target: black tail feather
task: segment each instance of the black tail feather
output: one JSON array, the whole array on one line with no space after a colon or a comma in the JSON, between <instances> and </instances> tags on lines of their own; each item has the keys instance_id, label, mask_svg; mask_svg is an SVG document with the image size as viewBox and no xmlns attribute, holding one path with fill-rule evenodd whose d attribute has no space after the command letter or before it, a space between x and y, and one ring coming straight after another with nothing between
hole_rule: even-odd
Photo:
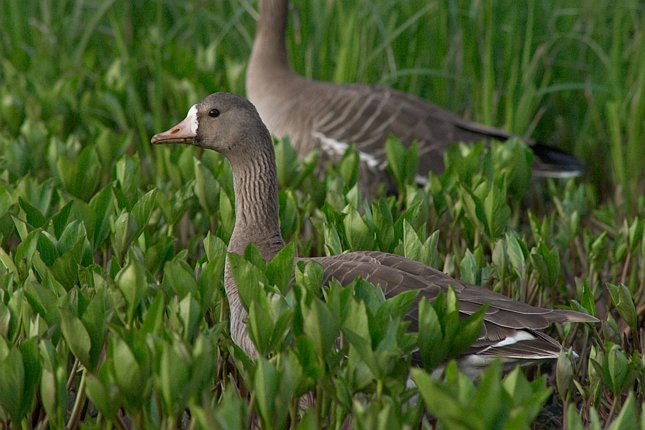
<instances>
[{"instance_id":1,"label":"black tail feather","mask_svg":"<svg viewBox=\"0 0 645 430\"><path fill-rule=\"evenodd\" d=\"M572 155L550 146L539 143L536 143L530 146L534 154L533 170L534 176L539 177L563 178L576 177L581 176L584 172L584 165Z\"/></svg>"}]
</instances>

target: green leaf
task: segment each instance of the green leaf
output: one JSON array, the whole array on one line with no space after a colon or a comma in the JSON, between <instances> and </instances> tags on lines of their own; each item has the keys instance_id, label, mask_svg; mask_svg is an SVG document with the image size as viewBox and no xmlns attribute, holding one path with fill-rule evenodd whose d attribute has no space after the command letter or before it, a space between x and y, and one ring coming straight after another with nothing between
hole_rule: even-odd
<instances>
[{"instance_id":1,"label":"green leaf","mask_svg":"<svg viewBox=\"0 0 645 430\"><path fill-rule=\"evenodd\" d=\"M506 406L514 407L516 409L523 409L522 417L523 415L523 425L527 425L535 420L540 413L545 403L551 395L552 391L550 387L547 387L546 377L541 377L529 382L519 366L504 377L502 384L506 394L508 394Z\"/></svg>"},{"instance_id":2,"label":"green leaf","mask_svg":"<svg viewBox=\"0 0 645 430\"><path fill-rule=\"evenodd\" d=\"M209 232L206 236L204 240L204 248L208 261L222 261L226 255L227 248L225 243L219 238L213 235Z\"/></svg>"},{"instance_id":3,"label":"green leaf","mask_svg":"<svg viewBox=\"0 0 645 430\"><path fill-rule=\"evenodd\" d=\"M188 394L188 384L190 377L190 356L185 346L179 343L165 344L161 353L159 381L166 411L171 417L177 417L185 407Z\"/></svg>"},{"instance_id":4,"label":"green leaf","mask_svg":"<svg viewBox=\"0 0 645 430\"><path fill-rule=\"evenodd\" d=\"M309 290L317 292L323 285L324 275L323 267L318 263L314 261L298 261L296 270L295 271L296 282L301 285L305 286Z\"/></svg>"},{"instance_id":5,"label":"green leaf","mask_svg":"<svg viewBox=\"0 0 645 430\"><path fill-rule=\"evenodd\" d=\"M104 416L108 419L114 417L118 409L120 397L118 388L109 374L108 367L104 365L100 370L97 376L90 373L86 374L86 393L88 397L100 412Z\"/></svg>"},{"instance_id":6,"label":"green leaf","mask_svg":"<svg viewBox=\"0 0 645 430\"><path fill-rule=\"evenodd\" d=\"M54 241L50 234L45 231L40 231L37 247L40 256L45 264L50 268L58 257L59 257L59 253L55 246Z\"/></svg>"},{"instance_id":7,"label":"green leaf","mask_svg":"<svg viewBox=\"0 0 645 430\"><path fill-rule=\"evenodd\" d=\"M509 258L511 264L518 274L519 276L523 276L525 272L526 261L526 257L527 253L524 245L520 241L514 233L507 233L506 236L507 247L507 251Z\"/></svg>"},{"instance_id":8,"label":"green leaf","mask_svg":"<svg viewBox=\"0 0 645 430\"><path fill-rule=\"evenodd\" d=\"M337 168L338 173L345 183L345 189L348 189L354 186L357 182L360 169L360 158L354 145L351 145L343 154Z\"/></svg>"},{"instance_id":9,"label":"green leaf","mask_svg":"<svg viewBox=\"0 0 645 430\"><path fill-rule=\"evenodd\" d=\"M624 320L633 332L637 332L637 317L635 305L630 292L626 286L622 284L617 284L607 283L606 285L611 297L612 302L619 314Z\"/></svg>"},{"instance_id":10,"label":"green leaf","mask_svg":"<svg viewBox=\"0 0 645 430\"><path fill-rule=\"evenodd\" d=\"M337 255L343 253L343 248L341 244L341 240L336 227L328 224L324 224L323 228L324 242L325 250L327 255Z\"/></svg>"},{"instance_id":11,"label":"green leaf","mask_svg":"<svg viewBox=\"0 0 645 430\"><path fill-rule=\"evenodd\" d=\"M146 284L144 269L142 263L134 256L123 269L121 269L115 278L116 285L121 292L128 306L128 310L127 314L128 322L132 321L135 312L138 306L140 301L145 295L147 285Z\"/></svg>"},{"instance_id":12,"label":"green leaf","mask_svg":"<svg viewBox=\"0 0 645 430\"><path fill-rule=\"evenodd\" d=\"M148 307L144 316L141 331L144 334L158 334L162 327L164 321L165 301L163 295L156 295Z\"/></svg>"},{"instance_id":13,"label":"green leaf","mask_svg":"<svg viewBox=\"0 0 645 430\"><path fill-rule=\"evenodd\" d=\"M479 265L477 262L475 257L471 251L467 249L463 258L460 263L460 279L464 282L475 285L479 284L480 278L480 274Z\"/></svg>"},{"instance_id":14,"label":"green leaf","mask_svg":"<svg viewBox=\"0 0 645 430\"><path fill-rule=\"evenodd\" d=\"M444 359L447 351L443 349L444 342L439 319L435 310L427 300L422 299L419 303L419 332L420 334L418 339L420 351L419 352L425 369L429 371L437 367Z\"/></svg>"},{"instance_id":15,"label":"green leaf","mask_svg":"<svg viewBox=\"0 0 645 430\"><path fill-rule=\"evenodd\" d=\"M497 361L488 367L482 376L473 399L472 400L473 409L478 412L477 414L484 423L483 428L490 428L505 415L503 409L504 403L502 388L500 383L501 375L501 366L499 361Z\"/></svg>"},{"instance_id":16,"label":"green leaf","mask_svg":"<svg viewBox=\"0 0 645 430\"><path fill-rule=\"evenodd\" d=\"M56 162L57 172L65 189L71 194L85 201L89 200L99 185L101 177L101 170L98 156L94 146L87 146L80 151L76 160L71 160L65 157L58 158Z\"/></svg>"},{"instance_id":17,"label":"green leaf","mask_svg":"<svg viewBox=\"0 0 645 430\"><path fill-rule=\"evenodd\" d=\"M254 385L260 417L261 417L265 428L273 428L273 419L276 413L276 406L275 401L278 390L279 380L278 370L268 361L264 357L259 357L257 361L254 377Z\"/></svg>"},{"instance_id":18,"label":"green leaf","mask_svg":"<svg viewBox=\"0 0 645 430\"><path fill-rule=\"evenodd\" d=\"M312 340L319 356L324 357L330 352L339 333L339 323L334 316L325 303L318 299L314 299L310 306L304 306L303 310L304 314L303 329L304 333Z\"/></svg>"},{"instance_id":19,"label":"green leaf","mask_svg":"<svg viewBox=\"0 0 645 430\"><path fill-rule=\"evenodd\" d=\"M293 148L288 137L286 138L277 140L275 144L275 149L277 170L278 182L281 189L286 189L295 184L298 177L298 159L296 151Z\"/></svg>"},{"instance_id":20,"label":"green leaf","mask_svg":"<svg viewBox=\"0 0 645 430\"><path fill-rule=\"evenodd\" d=\"M25 212L27 223L34 228L42 227L46 223L46 219L44 215L35 207L25 200L20 197L18 199L21 209Z\"/></svg>"},{"instance_id":21,"label":"green leaf","mask_svg":"<svg viewBox=\"0 0 645 430\"><path fill-rule=\"evenodd\" d=\"M177 258L166 263L164 269L163 285L174 291L181 300L189 294L198 294L198 285L192 270L184 260Z\"/></svg>"},{"instance_id":22,"label":"green leaf","mask_svg":"<svg viewBox=\"0 0 645 430\"><path fill-rule=\"evenodd\" d=\"M116 255L118 260L122 263L125 255L136 234L138 227L136 220L130 213L122 212L114 222L114 233L112 237L112 247Z\"/></svg>"},{"instance_id":23,"label":"green leaf","mask_svg":"<svg viewBox=\"0 0 645 430\"><path fill-rule=\"evenodd\" d=\"M131 213L137 223L138 229L135 238L141 233L151 217L153 211L157 205L156 198L158 191L155 188L139 198L133 207Z\"/></svg>"},{"instance_id":24,"label":"green leaf","mask_svg":"<svg viewBox=\"0 0 645 430\"><path fill-rule=\"evenodd\" d=\"M125 397L127 406L136 410L138 404L146 400L142 395L142 388L144 385L144 376L141 367L130 346L123 340L117 339L114 343L111 352L113 359L113 371L114 379L121 392Z\"/></svg>"},{"instance_id":25,"label":"green leaf","mask_svg":"<svg viewBox=\"0 0 645 430\"><path fill-rule=\"evenodd\" d=\"M288 244L277 254L267 266L266 274L269 284L277 286L282 294L286 294L291 282L293 275L295 254L295 250L293 244Z\"/></svg>"},{"instance_id":26,"label":"green leaf","mask_svg":"<svg viewBox=\"0 0 645 430\"><path fill-rule=\"evenodd\" d=\"M33 405L36 404L36 393L40 382L42 367L36 339L32 338L21 343L19 348L21 353L24 370L24 383L20 415L24 416L33 409Z\"/></svg>"},{"instance_id":27,"label":"green leaf","mask_svg":"<svg viewBox=\"0 0 645 430\"><path fill-rule=\"evenodd\" d=\"M25 392L25 386L26 378L22 355L19 349L6 344L4 340L0 340L3 343L0 346L0 387L3 387L0 391L0 405L4 411L6 411L14 422L20 422L22 418L23 393Z\"/></svg>"},{"instance_id":28,"label":"green leaf","mask_svg":"<svg viewBox=\"0 0 645 430\"><path fill-rule=\"evenodd\" d=\"M106 289L101 288L95 290L95 294L82 315L81 320L89 335L91 343L90 356L90 361L88 370L95 371L106 335L109 318L107 314L109 308L107 303L109 303Z\"/></svg>"},{"instance_id":29,"label":"green leaf","mask_svg":"<svg viewBox=\"0 0 645 430\"><path fill-rule=\"evenodd\" d=\"M65 309L61 309L61 327L63 335L68 346L71 351L85 367L91 367L90 356L91 342L89 334L80 319L69 311Z\"/></svg>"},{"instance_id":30,"label":"green leaf","mask_svg":"<svg viewBox=\"0 0 645 430\"><path fill-rule=\"evenodd\" d=\"M58 307L58 298L51 289L36 282L27 282L25 285L25 296L36 313L37 312L50 326L57 324L60 320L60 315Z\"/></svg>"},{"instance_id":31,"label":"green leaf","mask_svg":"<svg viewBox=\"0 0 645 430\"><path fill-rule=\"evenodd\" d=\"M26 264L30 267L32 258L37 248L38 242L40 235L40 230L33 230L23 239L21 243L17 246L15 255L14 260L18 263L22 260L26 260Z\"/></svg>"},{"instance_id":32,"label":"green leaf","mask_svg":"<svg viewBox=\"0 0 645 430\"><path fill-rule=\"evenodd\" d=\"M199 325L202 319L202 311L198 302L193 298L192 294L188 294L179 302L179 314L183 324L183 331L184 339L191 342L195 337L199 328Z\"/></svg>"},{"instance_id":33,"label":"green leaf","mask_svg":"<svg viewBox=\"0 0 645 430\"><path fill-rule=\"evenodd\" d=\"M351 250L369 250L374 248L375 236L370 230L370 229L356 209L349 207L348 212L344 219L344 225L346 237Z\"/></svg>"},{"instance_id":34,"label":"green leaf","mask_svg":"<svg viewBox=\"0 0 645 430\"><path fill-rule=\"evenodd\" d=\"M112 186L108 185L92 197L90 201L89 206L93 213L94 217L94 224L88 227L88 236L91 242L93 250L96 251L108 237L111 231L110 223L110 219L114 212L114 200Z\"/></svg>"},{"instance_id":35,"label":"green leaf","mask_svg":"<svg viewBox=\"0 0 645 430\"><path fill-rule=\"evenodd\" d=\"M387 170L393 177L399 189L403 191L405 184L414 183L419 158L418 155L416 142L411 145L409 149L404 146L397 138L390 136L387 140L385 146L386 155L388 162Z\"/></svg>"},{"instance_id":36,"label":"green leaf","mask_svg":"<svg viewBox=\"0 0 645 430\"><path fill-rule=\"evenodd\" d=\"M195 160L195 181L194 190L199 202L205 213L211 216L218 213L219 209L219 200L220 186L210 170L199 161Z\"/></svg>"},{"instance_id":37,"label":"green leaf","mask_svg":"<svg viewBox=\"0 0 645 430\"><path fill-rule=\"evenodd\" d=\"M288 241L297 230L299 225L299 214L297 198L295 194L290 190L289 190L279 192L279 204L280 228L283 238Z\"/></svg>"},{"instance_id":38,"label":"green leaf","mask_svg":"<svg viewBox=\"0 0 645 430\"><path fill-rule=\"evenodd\" d=\"M226 388L223 393L221 401L215 409L214 415L214 419L220 429L241 430L249 428L248 420L251 415L247 409L247 403L241 399L234 384L227 384ZM201 421L204 428L216 428L210 422L205 423L203 419ZM198 414L198 419L201 417Z\"/></svg>"},{"instance_id":39,"label":"green leaf","mask_svg":"<svg viewBox=\"0 0 645 430\"><path fill-rule=\"evenodd\" d=\"M411 371L411 375L429 411L443 422L447 427L450 423L450 428L484 428L480 418L464 410L451 392L448 387L435 380L427 373L420 369L414 368ZM456 367L453 361L450 365Z\"/></svg>"},{"instance_id":40,"label":"green leaf","mask_svg":"<svg viewBox=\"0 0 645 430\"><path fill-rule=\"evenodd\" d=\"M9 211L12 205L13 200L10 192L6 188L5 184L0 184L0 218L3 218Z\"/></svg>"},{"instance_id":41,"label":"green leaf","mask_svg":"<svg viewBox=\"0 0 645 430\"><path fill-rule=\"evenodd\" d=\"M629 430L639 428L636 403L634 396L634 392L630 391L626 401L625 401L619 414L613 421L609 427L609 430ZM641 411L641 415L645 412Z\"/></svg>"},{"instance_id":42,"label":"green leaf","mask_svg":"<svg viewBox=\"0 0 645 430\"><path fill-rule=\"evenodd\" d=\"M274 329L274 325L269 308L269 304L265 295L261 294L250 304L248 319L248 326L249 334L261 355L265 355L270 352L271 342L271 337Z\"/></svg>"},{"instance_id":43,"label":"green leaf","mask_svg":"<svg viewBox=\"0 0 645 430\"><path fill-rule=\"evenodd\" d=\"M67 376L66 366L61 364L57 352L54 348L53 344L48 340L43 340L40 344L40 351L42 359L42 374L40 384L40 394L43 406L46 412L52 426L58 426L62 428L67 407L67 390L66 388Z\"/></svg>"},{"instance_id":44,"label":"green leaf","mask_svg":"<svg viewBox=\"0 0 645 430\"><path fill-rule=\"evenodd\" d=\"M632 368L632 364L628 358L618 345L610 344L603 361L603 370L606 383L614 394L618 395L627 390L632 383L635 376Z\"/></svg>"},{"instance_id":45,"label":"green leaf","mask_svg":"<svg viewBox=\"0 0 645 430\"><path fill-rule=\"evenodd\" d=\"M253 264L242 257L234 253L229 253L228 256L230 269L236 284L242 305L248 310L252 302L256 301L258 296L262 290L261 285L267 285L267 281L265 275Z\"/></svg>"},{"instance_id":46,"label":"green leaf","mask_svg":"<svg viewBox=\"0 0 645 430\"><path fill-rule=\"evenodd\" d=\"M223 239L227 241L232 233L235 222L235 213L233 203L229 196L224 192L220 192L219 211L221 226L222 235L217 234Z\"/></svg>"}]
</instances>

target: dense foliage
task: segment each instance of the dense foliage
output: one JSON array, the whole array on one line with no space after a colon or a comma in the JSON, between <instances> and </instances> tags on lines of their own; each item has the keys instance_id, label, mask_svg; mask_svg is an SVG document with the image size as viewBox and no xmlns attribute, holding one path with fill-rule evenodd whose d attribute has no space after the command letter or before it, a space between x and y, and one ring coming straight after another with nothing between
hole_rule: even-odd
<instances>
[{"instance_id":1,"label":"dense foliage","mask_svg":"<svg viewBox=\"0 0 645 430\"><path fill-rule=\"evenodd\" d=\"M323 80L385 84L420 95L473 119L552 142L575 153L589 168L582 180L532 182L528 175L531 155L518 141L471 148L455 146L446 155L447 171L421 190L411 184L417 154L389 141L387 158L399 192L366 201L356 187L358 155L351 151L321 176L316 175L317 154L299 162L288 142L277 142L282 233L290 246L268 264L252 249L232 262L249 314L249 328L262 357L253 363L230 340L222 278L225 252L235 216L230 167L218 154L187 148L150 148L149 136L176 123L191 105L213 91L244 92L244 70L254 30L254 5L247 1L4 1L0 3L0 345L0 426L17 428L140 427L247 428L253 420L264 428L341 426L346 422L358 428L421 427L435 421L443 428L505 428L548 427L633 429L645 425L645 341L642 324L645 317L645 169L645 10L638 0L580 2L548 0L523 2L394 0L339 2L295 0L288 42L294 67L303 75ZM326 255L363 248L392 252L432 265L457 278L545 307L571 307L600 317L602 323L556 326L551 331L568 348L556 363L505 375L494 365L474 384L449 363L440 379L430 377L440 363L463 348L477 330L477 319L459 322L452 294L419 309L421 337L407 331L403 316L414 294L385 300L379 290L360 280L345 289L333 284L323 290L318 266L294 264L294 256ZM411 350L420 349L424 368L411 368ZM311 404L302 415L298 411L302 394Z\"/></svg>"}]
</instances>

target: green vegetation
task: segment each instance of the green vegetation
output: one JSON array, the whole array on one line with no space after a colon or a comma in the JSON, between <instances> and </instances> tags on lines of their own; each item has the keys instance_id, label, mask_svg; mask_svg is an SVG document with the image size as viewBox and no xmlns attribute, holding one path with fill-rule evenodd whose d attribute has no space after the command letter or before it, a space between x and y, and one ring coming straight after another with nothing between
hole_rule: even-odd
<instances>
[{"instance_id":1,"label":"green vegetation","mask_svg":"<svg viewBox=\"0 0 645 430\"><path fill-rule=\"evenodd\" d=\"M414 155L391 143L387 152L400 194L365 201L355 187L358 157L351 151L321 179L313 173L316 156L298 162L288 142L277 142L282 230L290 246L268 265L251 249L235 262L236 277L245 280L251 334L264 357L252 363L229 338L222 275L226 245L233 226L233 198L230 169L218 155L189 148L150 148L149 137L182 119L189 106L213 91L244 92L244 70L254 31L253 2L141 1L4 1L0 3L0 363L0 428L88 428L137 427L246 428L253 419L265 428L339 428L347 419L357 428L419 427L436 418L442 428L507 428L548 427L633 429L645 425L645 337L645 215L645 7L637 0L491 2L406 0L294 1L288 42L295 69L301 74L326 81L380 83L421 95L470 118L559 145L577 155L589 168L583 180L531 183L526 175L531 156L516 142L472 149L455 147L446 155L448 170L420 190L410 184ZM323 291L318 267L294 264L294 255L322 255L351 249L376 249L398 253L441 269L450 275L537 305L579 309L600 317L602 324L553 327L554 335L580 356L566 351L555 364L504 375L493 365L475 385L449 364L442 379L428 377L446 351L457 352L464 345L444 334L472 330L472 325L456 320L452 296L419 310L423 336L406 332L401 316L410 304L411 295L385 301L379 290L359 280L346 290L333 285ZM311 406L297 421L299 395L314 393ZM411 350L420 347L425 368L410 370ZM334 340L340 335L347 341L340 350ZM295 286L286 287L295 272Z\"/></svg>"}]
</instances>

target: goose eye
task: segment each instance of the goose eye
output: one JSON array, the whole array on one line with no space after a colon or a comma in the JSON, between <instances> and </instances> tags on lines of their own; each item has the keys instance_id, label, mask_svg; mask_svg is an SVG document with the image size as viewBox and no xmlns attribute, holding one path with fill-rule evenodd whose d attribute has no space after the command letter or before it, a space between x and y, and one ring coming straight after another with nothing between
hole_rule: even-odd
<instances>
[{"instance_id":1,"label":"goose eye","mask_svg":"<svg viewBox=\"0 0 645 430\"><path fill-rule=\"evenodd\" d=\"M219 116L220 115L220 111L218 109L214 108L208 112L208 114L209 116L214 118Z\"/></svg>"}]
</instances>

